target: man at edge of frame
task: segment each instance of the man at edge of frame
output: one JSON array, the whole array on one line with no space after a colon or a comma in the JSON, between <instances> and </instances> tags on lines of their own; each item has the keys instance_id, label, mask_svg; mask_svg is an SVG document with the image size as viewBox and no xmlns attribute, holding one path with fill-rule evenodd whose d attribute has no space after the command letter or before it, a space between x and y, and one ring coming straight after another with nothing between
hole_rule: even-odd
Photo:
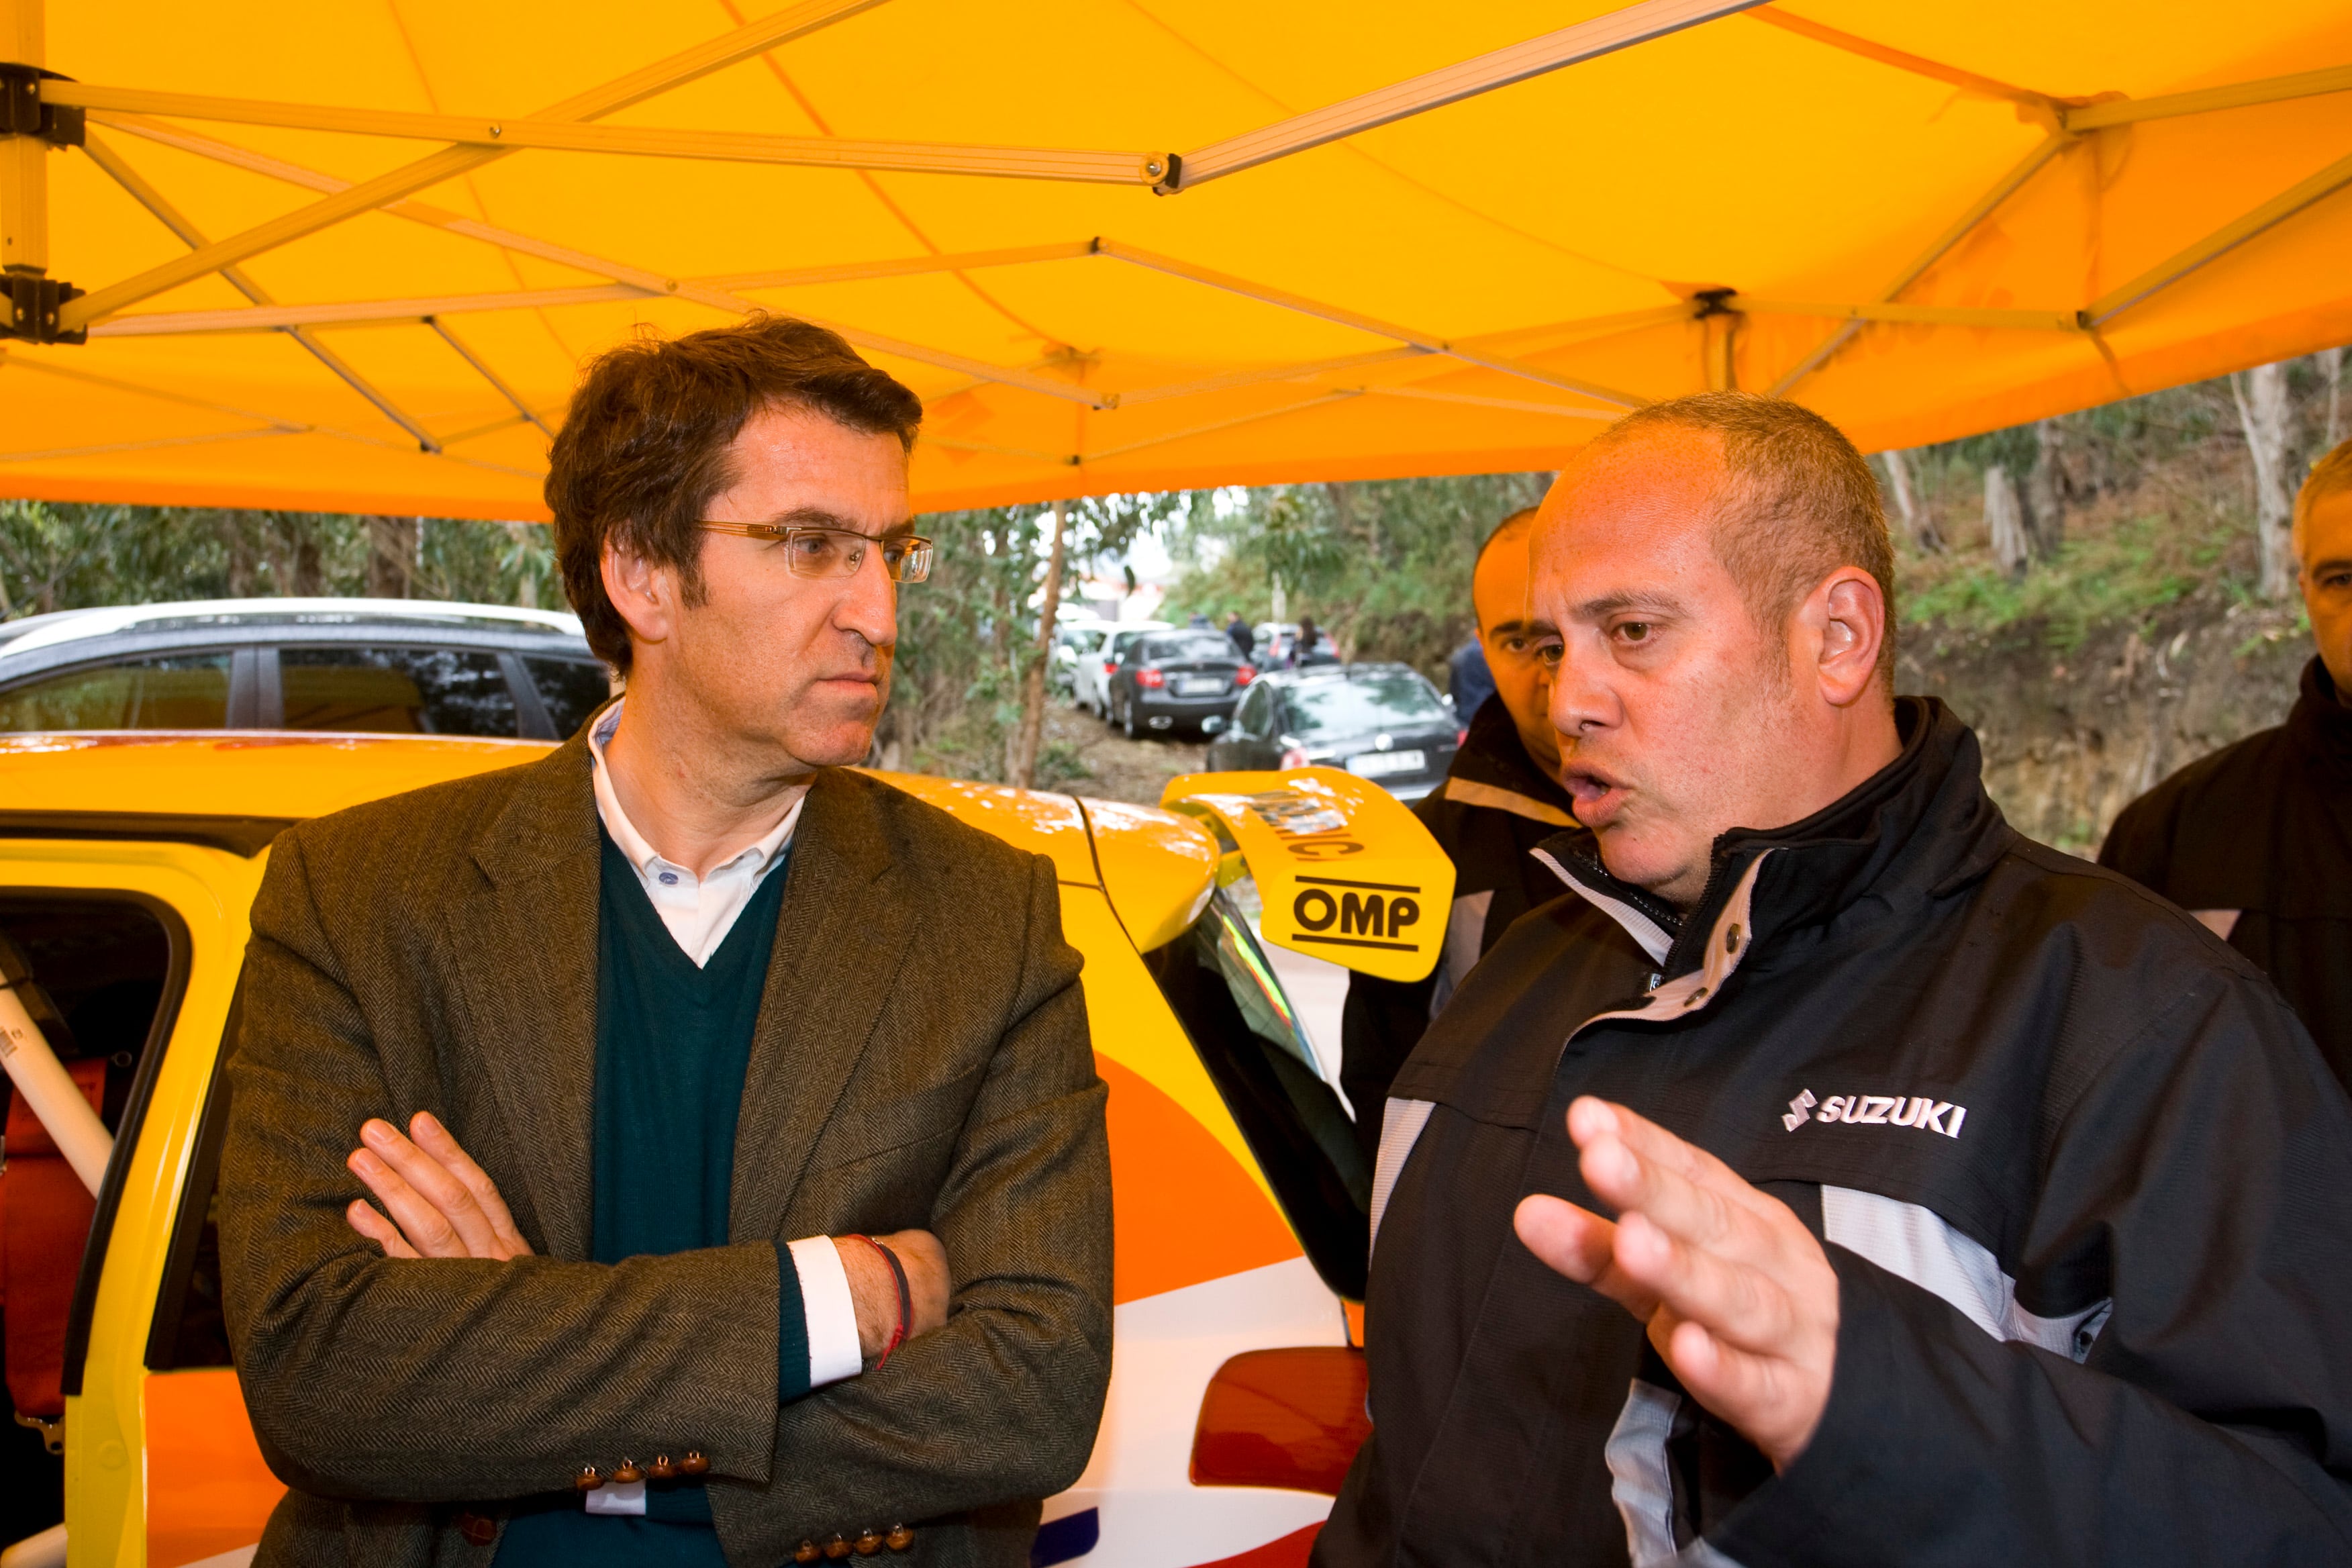
<instances>
[{"instance_id":1,"label":"man at edge of frame","mask_svg":"<svg viewBox=\"0 0 2352 1568\"><path fill-rule=\"evenodd\" d=\"M1469 976L1394 1080L1373 1195L1368 1348L1373 1425L1314 1552L1320 1568L1398 1564L1879 1568L1893 1564L2346 1563L2352 1552L2352 1107L2296 1018L2260 973L2186 913L2113 873L2023 838L1986 796L1975 737L1937 700L1893 696L1892 554L1872 474L1839 431L1793 403L1711 393L1632 414L1572 458L1542 507L1534 608L1558 630L1550 710L1580 827L1544 847L1565 891L1518 920Z\"/></svg>"},{"instance_id":2,"label":"man at edge of frame","mask_svg":"<svg viewBox=\"0 0 2352 1568\"><path fill-rule=\"evenodd\" d=\"M1104 1098L1052 867L860 773L888 690L898 586L927 574L931 546L912 532L906 470L922 405L826 329L757 317L670 341L638 338L589 366L552 449L547 490L568 597L627 689L551 755L299 824L278 838L254 908L220 1194L225 1310L255 1436L289 1490L268 1521L257 1564L782 1564L911 1552L922 1563L1026 1565L1043 1498L1073 1482L1090 1452L1109 1375L1111 1221Z\"/></svg>"}]
</instances>

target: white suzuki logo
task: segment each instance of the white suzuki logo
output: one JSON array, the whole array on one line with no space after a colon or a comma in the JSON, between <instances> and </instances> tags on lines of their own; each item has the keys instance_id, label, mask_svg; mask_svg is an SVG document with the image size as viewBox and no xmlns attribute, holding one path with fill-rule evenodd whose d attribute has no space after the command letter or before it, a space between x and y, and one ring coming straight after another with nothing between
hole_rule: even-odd
<instances>
[{"instance_id":1,"label":"white suzuki logo","mask_svg":"<svg viewBox=\"0 0 2352 1568\"><path fill-rule=\"evenodd\" d=\"M1792 1132L1808 1121L1817 1120L1823 1124L1868 1124L1909 1127L1958 1139L1968 1112L1967 1108L1930 1097L1895 1095L1833 1095L1818 1101L1808 1089L1789 1102L1790 1111L1781 1117L1785 1129ZM1811 1109L1819 1104L1817 1118Z\"/></svg>"}]
</instances>

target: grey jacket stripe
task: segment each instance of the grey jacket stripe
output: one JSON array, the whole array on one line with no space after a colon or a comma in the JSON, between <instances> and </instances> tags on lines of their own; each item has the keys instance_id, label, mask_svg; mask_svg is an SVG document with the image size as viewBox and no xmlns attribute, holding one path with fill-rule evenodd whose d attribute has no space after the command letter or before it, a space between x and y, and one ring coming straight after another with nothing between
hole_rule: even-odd
<instances>
[{"instance_id":1,"label":"grey jacket stripe","mask_svg":"<svg viewBox=\"0 0 2352 1568\"><path fill-rule=\"evenodd\" d=\"M1824 1184L1821 1194L1825 1237L1948 1302L1991 1337L2000 1341L2027 1342L2080 1363L2084 1359L2112 1309L2111 1299L2063 1318L2043 1318L2021 1308L2015 1299L2015 1280L2004 1273L1991 1252L1923 1206L1875 1194Z\"/></svg>"},{"instance_id":2,"label":"grey jacket stripe","mask_svg":"<svg viewBox=\"0 0 2352 1568\"><path fill-rule=\"evenodd\" d=\"M1404 1164L1435 1107L1433 1101L1392 1098L1387 1100L1370 1202L1370 1247L1376 1246L1381 1221Z\"/></svg>"}]
</instances>

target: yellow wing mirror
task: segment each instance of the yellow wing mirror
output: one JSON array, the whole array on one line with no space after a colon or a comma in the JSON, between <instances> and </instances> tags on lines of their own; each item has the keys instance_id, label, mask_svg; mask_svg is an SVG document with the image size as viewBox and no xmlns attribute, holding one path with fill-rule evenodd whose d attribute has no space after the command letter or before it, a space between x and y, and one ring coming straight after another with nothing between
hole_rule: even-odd
<instances>
[{"instance_id":1,"label":"yellow wing mirror","mask_svg":"<svg viewBox=\"0 0 2352 1568\"><path fill-rule=\"evenodd\" d=\"M1200 819L1214 832L1223 851L1219 884L1254 877L1262 900L1261 936L1268 942L1382 978L1414 982L1433 971L1442 950L1454 883L1454 867L1407 806L1379 786L1336 768L1313 767L1281 771L1198 773L1172 779L1163 791L1162 807Z\"/></svg>"}]
</instances>

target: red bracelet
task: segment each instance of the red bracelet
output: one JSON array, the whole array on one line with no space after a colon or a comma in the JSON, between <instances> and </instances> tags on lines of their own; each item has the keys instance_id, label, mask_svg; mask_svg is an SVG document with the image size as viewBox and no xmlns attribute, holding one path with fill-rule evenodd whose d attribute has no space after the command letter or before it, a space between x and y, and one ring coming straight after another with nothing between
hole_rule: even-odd
<instances>
[{"instance_id":1,"label":"red bracelet","mask_svg":"<svg viewBox=\"0 0 2352 1568\"><path fill-rule=\"evenodd\" d=\"M909 1283L902 1264L893 1250L866 1235L852 1232L852 1237L874 1248L886 1261L893 1277L897 1293L898 1317L891 1337L875 1364L877 1372L886 1364L891 1354L904 1342L911 1312L911 1295Z\"/></svg>"}]
</instances>

